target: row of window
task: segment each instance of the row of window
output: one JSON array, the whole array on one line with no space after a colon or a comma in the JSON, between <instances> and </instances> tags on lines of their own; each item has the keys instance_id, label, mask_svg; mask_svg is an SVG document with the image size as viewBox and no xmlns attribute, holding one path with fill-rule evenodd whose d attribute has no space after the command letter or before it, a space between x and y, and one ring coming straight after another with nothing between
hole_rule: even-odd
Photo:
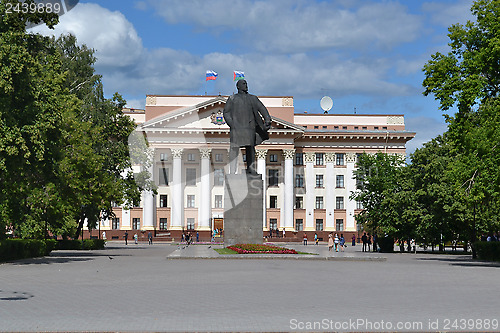
<instances>
[{"instance_id":1,"label":"row of window","mask_svg":"<svg viewBox=\"0 0 500 333\"><path fill-rule=\"evenodd\" d=\"M268 186L279 186L279 169L268 169ZM186 186L196 186L196 168L186 168ZM214 186L224 186L224 169L218 168L214 170ZM159 168L159 185L168 186L169 184L168 172L168 168ZM304 187L304 175L300 174L296 174L295 179L295 187ZM336 175L336 188L344 188L344 175ZM316 175L316 187L320 188L324 188L324 175Z\"/></svg>"},{"instance_id":2,"label":"row of window","mask_svg":"<svg viewBox=\"0 0 500 333\"><path fill-rule=\"evenodd\" d=\"M295 230L298 231L303 231L303 219L296 219L295 222ZM336 219L336 231L343 231L344 229L344 223L343 219ZM318 231L323 231L323 225L324 227L323 219L316 219L316 223L315 230ZM272 231L277 229L277 219L270 218L269 223L269 227Z\"/></svg>"},{"instance_id":3,"label":"row of window","mask_svg":"<svg viewBox=\"0 0 500 333\"><path fill-rule=\"evenodd\" d=\"M321 125L313 125L312 128L315 129L326 129L329 128L325 125L319 126ZM338 129L347 130L348 128L348 126L341 126L343 127L338 126L334 126L333 129L338 130ZM379 130L380 128L379 126L375 126L374 125L373 130ZM362 130L368 130L368 126L362 126ZM355 130L359 130L359 126L354 126L353 129ZM387 130L388 128L387 126L383 126L382 129L383 130ZM307 124L304 128L308 128Z\"/></svg>"},{"instance_id":4,"label":"row of window","mask_svg":"<svg viewBox=\"0 0 500 333\"><path fill-rule=\"evenodd\" d=\"M159 218L159 230L167 230L168 226L168 218ZM195 218L186 218L187 226L186 224L187 230L195 230ZM132 218L132 230L140 230L141 226L140 222L140 218ZM299 231L303 231L303 219L295 219L295 230ZM112 218L112 229L117 230L120 228L120 218ZM336 219L336 231L343 231L344 224L342 219ZM323 219L316 219L316 231L323 231ZM273 230L277 229L277 219L270 218L269 223L269 227Z\"/></svg>"},{"instance_id":5,"label":"row of window","mask_svg":"<svg viewBox=\"0 0 500 333\"><path fill-rule=\"evenodd\" d=\"M195 162L196 160L196 154L194 153L187 153L186 156L186 160L189 162ZM214 157L215 162L224 162L223 155L222 153L216 153L213 155ZM168 161L168 154L166 153L160 153L160 161Z\"/></svg>"},{"instance_id":6,"label":"row of window","mask_svg":"<svg viewBox=\"0 0 500 333\"><path fill-rule=\"evenodd\" d=\"M304 209L304 196L296 196L295 201L295 209ZM195 195L187 195L186 208L195 208ZM223 195L215 195L214 208L223 208ZM316 196L315 207L317 209L324 209L324 198L321 196ZM269 202L270 208L278 208L278 196L272 195L271 194ZM344 209L344 197L336 197L336 202L335 209ZM167 207L167 195L160 195L160 207ZM356 209L363 209L361 202L356 202Z\"/></svg>"}]
</instances>

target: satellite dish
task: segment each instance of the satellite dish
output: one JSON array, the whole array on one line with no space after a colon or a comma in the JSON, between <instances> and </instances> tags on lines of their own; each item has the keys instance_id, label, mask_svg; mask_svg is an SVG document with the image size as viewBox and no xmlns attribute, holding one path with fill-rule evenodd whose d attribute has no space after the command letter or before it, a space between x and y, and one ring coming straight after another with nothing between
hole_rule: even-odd
<instances>
[{"instance_id":1,"label":"satellite dish","mask_svg":"<svg viewBox=\"0 0 500 333\"><path fill-rule=\"evenodd\" d=\"M329 96L325 96L321 99L320 103L321 107L325 112L326 113L332 108L333 104L333 100Z\"/></svg>"}]
</instances>

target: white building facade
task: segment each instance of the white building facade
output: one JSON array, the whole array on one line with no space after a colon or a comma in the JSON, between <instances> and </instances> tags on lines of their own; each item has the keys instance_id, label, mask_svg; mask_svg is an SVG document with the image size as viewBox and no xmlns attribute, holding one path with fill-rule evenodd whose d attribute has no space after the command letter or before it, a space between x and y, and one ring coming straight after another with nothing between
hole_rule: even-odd
<instances>
[{"instance_id":1,"label":"white building facade","mask_svg":"<svg viewBox=\"0 0 500 333\"><path fill-rule=\"evenodd\" d=\"M264 187L263 236L276 236L276 229L281 237L285 228L287 240L301 240L305 232L311 240L316 232L324 240L329 232L344 233L346 239L358 231L355 216L363 208L348 197L355 189L354 171L358 154L380 152L405 155L405 144L414 137L415 133L405 131L404 115L308 114L294 114L293 96L261 96L260 99L268 109L273 119L269 140L256 147L257 171L263 175ZM147 95L145 111L125 110L138 124L138 130L143 132L153 153L154 161L150 171L158 188L157 196L151 192L143 193L141 205L128 210L118 207L114 208L116 218L101 223L100 230L105 230L109 238L122 238L125 231L142 235L151 231L158 239L179 239L183 232L198 233L200 240L209 240L215 228L223 234L224 208L224 175L228 172L229 128L221 115L228 96L175 96ZM240 157L240 171L244 168L243 153Z\"/></svg>"}]
</instances>

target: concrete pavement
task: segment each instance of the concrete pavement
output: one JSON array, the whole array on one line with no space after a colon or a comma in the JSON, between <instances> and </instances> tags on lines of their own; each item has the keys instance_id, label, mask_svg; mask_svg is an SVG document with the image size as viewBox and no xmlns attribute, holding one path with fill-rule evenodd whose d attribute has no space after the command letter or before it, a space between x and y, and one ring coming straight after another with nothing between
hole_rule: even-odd
<instances>
[{"instance_id":1,"label":"concrete pavement","mask_svg":"<svg viewBox=\"0 0 500 333\"><path fill-rule=\"evenodd\" d=\"M0 331L301 331L397 331L399 323L404 328L412 325L413 331L491 331L499 319L497 286L500 275L500 265L473 261L467 256L396 254L384 254L385 261L333 260L216 260L168 260L179 248L168 244L133 244L109 243L107 249L100 251L55 251L48 257L0 264ZM361 253L358 248L349 247L345 256L360 258L381 255ZM472 320L475 326L460 330L461 320ZM190 246L189 251L209 251L201 247ZM312 251L315 246L310 244L306 249ZM318 247L317 252L326 251Z\"/></svg>"}]
</instances>

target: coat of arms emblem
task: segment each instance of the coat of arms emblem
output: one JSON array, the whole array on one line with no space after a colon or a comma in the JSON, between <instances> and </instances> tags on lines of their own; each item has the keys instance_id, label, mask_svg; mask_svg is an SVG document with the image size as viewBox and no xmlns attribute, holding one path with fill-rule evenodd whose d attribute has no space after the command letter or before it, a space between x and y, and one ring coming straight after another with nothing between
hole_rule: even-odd
<instances>
[{"instance_id":1,"label":"coat of arms emblem","mask_svg":"<svg viewBox=\"0 0 500 333\"><path fill-rule=\"evenodd\" d=\"M213 124L220 125L224 125L225 123L225 122L222 111L218 110L216 114L214 111L211 115L211 121Z\"/></svg>"}]
</instances>

